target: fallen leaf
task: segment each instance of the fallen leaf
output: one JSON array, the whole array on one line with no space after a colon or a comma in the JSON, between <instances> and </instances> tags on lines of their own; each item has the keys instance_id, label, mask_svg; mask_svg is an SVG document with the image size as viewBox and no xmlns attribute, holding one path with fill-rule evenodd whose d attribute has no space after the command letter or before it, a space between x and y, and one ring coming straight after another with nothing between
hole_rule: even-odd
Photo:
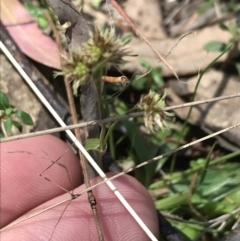
<instances>
[{"instance_id":1,"label":"fallen leaf","mask_svg":"<svg viewBox=\"0 0 240 241\"><path fill-rule=\"evenodd\" d=\"M19 1L15 0L2 0L1 3L1 13L0 17L2 22L8 31L11 36L17 44L21 50L25 54L36 61L48 66L58 69L62 68L61 67L59 53L58 48L55 42L48 36L44 34L38 26L34 19L27 11Z\"/></svg>"}]
</instances>

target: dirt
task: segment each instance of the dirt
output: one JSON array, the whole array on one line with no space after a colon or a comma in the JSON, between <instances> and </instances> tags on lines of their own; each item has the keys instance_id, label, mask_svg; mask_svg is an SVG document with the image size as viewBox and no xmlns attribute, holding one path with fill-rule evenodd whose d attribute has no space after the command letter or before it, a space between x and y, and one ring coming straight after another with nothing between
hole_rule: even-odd
<instances>
[{"instance_id":1,"label":"dirt","mask_svg":"<svg viewBox=\"0 0 240 241\"><path fill-rule=\"evenodd\" d=\"M225 100L197 106L193 108L189 121L192 124L199 126L209 134L231 126L238 123L240 119L239 104L239 98ZM240 84L239 77L227 74L223 72L214 70L209 70L203 77L198 88L195 100L202 100L216 97L236 94L236 90L240 90ZM191 96L194 92L197 80L196 76L190 78L189 77L185 83L181 83L174 81L170 82L171 89L169 94L172 100L171 105L178 105L185 102L180 96ZM238 126L237 128L226 132L217 137L221 145L226 149L235 150L239 149L240 145L240 129ZM174 111L181 118L185 120L188 114L189 108L183 108ZM178 86L184 87L184 90L178 88Z\"/></svg>"},{"instance_id":2,"label":"dirt","mask_svg":"<svg viewBox=\"0 0 240 241\"><path fill-rule=\"evenodd\" d=\"M20 76L19 74L3 54L0 54L0 89L8 96L10 103L15 106L15 108L26 112L30 114L36 126L31 126L23 125L23 129L22 133L28 133L32 131L42 130L55 127L57 126L50 115L42 105L37 98L30 89L25 82ZM16 128L13 128L12 135L20 134Z\"/></svg>"}]
</instances>

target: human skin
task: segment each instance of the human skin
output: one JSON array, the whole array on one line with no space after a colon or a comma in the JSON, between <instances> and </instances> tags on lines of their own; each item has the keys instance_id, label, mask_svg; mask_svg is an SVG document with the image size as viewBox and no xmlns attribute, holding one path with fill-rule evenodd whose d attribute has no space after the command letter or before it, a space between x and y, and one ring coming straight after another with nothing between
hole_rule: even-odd
<instances>
[{"instance_id":1,"label":"human skin","mask_svg":"<svg viewBox=\"0 0 240 241\"><path fill-rule=\"evenodd\" d=\"M82 182L82 172L77 157L64 142L53 136L48 135L4 143L0 143L1 167L1 198L0 213L1 241L9 241L14 240L23 241L54 240L61 241L98 240L96 228L90 206L87 200L87 193L83 194L75 200L69 201L43 212L42 211L51 206L55 205L61 201L70 199L71 195L57 186L56 184L68 190L75 188L74 194L79 193L85 189L85 185ZM108 187L104 184L94 189L93 191L97 201L97 206L100 222L105 240L119 240L123 241L132 240L150 240ZM155 208L152 200L148 192L140 183L130 176L125 175L112 181L115 186L125 198L157 238L158 236L158 223ZM56 160L62 165L55 164L40 176L40 174ZM101 177L97 177L91 180L92 185L102 181ZM108 178L115 173L107 173ZM18 219L18 224L12 225ZM48 178L51 181L47 181L44 177Z\"/></svg>"}]
</instances>

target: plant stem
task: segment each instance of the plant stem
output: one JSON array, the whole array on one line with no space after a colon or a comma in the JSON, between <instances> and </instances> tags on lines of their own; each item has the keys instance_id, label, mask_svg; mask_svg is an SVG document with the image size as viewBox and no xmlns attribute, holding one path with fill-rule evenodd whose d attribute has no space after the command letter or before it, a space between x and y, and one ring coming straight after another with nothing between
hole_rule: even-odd
<instances>
[{"instance_id":1,"label":"plant stem","mask_svg":"<svg viewBox=\"0 0 240 241\"><path fill-rule=\"evenodd\" d=\"M219 58L227 52L231 47L230 45L226 50L225 50L218 56L204 69L200 75L196 84L192 98L191 102L192 101L193 102L196 96L198 87L203 76L216 62ZM180 140L182 140L187 126L188 120L190 117L192 112L193 106L191 106L188 113L186 118L185 120L182 128L177 142L177 146L179 146ZM177 153L175 153L171 161L170 172L171 174L174 171L176 160Z\"/></svg>"},{"instance_id":2,"label":"plant stem","mask_svg":"<svg viewBox=\"0 0 240 241\"><path fill-rule=\"evenodd\" d=\"M111 133L112 133L113 130L116 125L120 120L118 120L113 123L112 124L108 130L106 135L101 137L103 138L102 141L103 146L107 146L106 145ZM138 107L135 107L131 108L128 112L127 110L126 115L136 110L137 108ZM100 141L101 143L101 140Z\"/></svg>"},{"instance_id":3,"label":"plant stem","mask_svg":"<svg viewBox=\"0 0 240 241\"><path fill-rule=\"evenodd\" d=\"M134 24L122 8L117 2L116 0L109 0L114 8L118 11L118 12L128 23L132 28L135 33L140 36L151 49L157 56L166 66L173 74L179 81L179 78L177 74L172 67L165 59L156 49L156 48L152 46L152 45L149 41L144 35Z\"/></svg>"},{"instance_id":4,"label":"plant stem","mask_svg":"<svg viewBox=\"0 0 240 241\"><path fill-rule=\"evenodd\" d=\"M4 124L4 122L1 122L1 128L3 133L5 137L8 137Z\"/></svg>"},{"instance_id":5,"label":"plant stem","mask_svg":"<svg viewBox=\"0 0 240 241\"><path fill-rule=\"evenodd\" d=\"M96 204L96 200L95 198L92 190L91 190L87 192L89 201L92 209L93 215L97 229L99 240L103 241L104 240L103 235L99 221L98 213L97 211ZM67 93L70 108L71 116L72 114L73 123L77 125L78 121L73 95L69 81L67 78L64 78L65 85ZM83 170L84 177L84 181L86 185L87 188L91 187L91 184L88 169L88 164L86 159L80 151L78 149L78 153L80 158L81 166ZM75 134L79 142L82 144L82 140L81 135L80 128L76 128L75 130Z\"/></svg>"}]
</instances>

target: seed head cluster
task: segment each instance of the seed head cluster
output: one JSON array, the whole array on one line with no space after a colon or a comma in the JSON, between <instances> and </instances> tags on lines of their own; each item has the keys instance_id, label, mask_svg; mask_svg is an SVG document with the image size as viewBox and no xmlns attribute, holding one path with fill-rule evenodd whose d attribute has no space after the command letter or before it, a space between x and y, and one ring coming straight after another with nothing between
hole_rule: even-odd
<instances>
[{"instance_id":1,"label":"seed head cluster","mask_svg":"<svg viewBox=\"0 0 240 241\"><path fill-rule=\"evenodd\" d=\"M121 39L116 36L114 28L108 28L101 31L95 29L95 31L89 33L89 39L78 51L72 52L70 57L64 57L62 63L62 71L57 73L57 75L63 75L70 80L73 81L73 91L76 96L79 86L89 80L93 74L101 68L105 67L107 63L111 63L115 65L124 63L123 57L129 55L129 52L126 50L125 43L122 42Z\"/></svg>"},{"instance_id":2,"label":"seed head cluster","mask_svg":"<svg viewBox=\"0 0 240 241\"><path fill-rule=\"evenodd\" d=\"M165 111L164 112L165 104L166 90L163 95L164 96L161 96L157 93L153 91L149 90L151 91L146 95L142 96L138 104L137 103L137 108L144 111L144 122L149 132L154 133L160 130L161 130L165 131L170 129L169 128L167 124L167 119L174 115L171 113L169 113Z\"/></svg>"}]
</instances>

